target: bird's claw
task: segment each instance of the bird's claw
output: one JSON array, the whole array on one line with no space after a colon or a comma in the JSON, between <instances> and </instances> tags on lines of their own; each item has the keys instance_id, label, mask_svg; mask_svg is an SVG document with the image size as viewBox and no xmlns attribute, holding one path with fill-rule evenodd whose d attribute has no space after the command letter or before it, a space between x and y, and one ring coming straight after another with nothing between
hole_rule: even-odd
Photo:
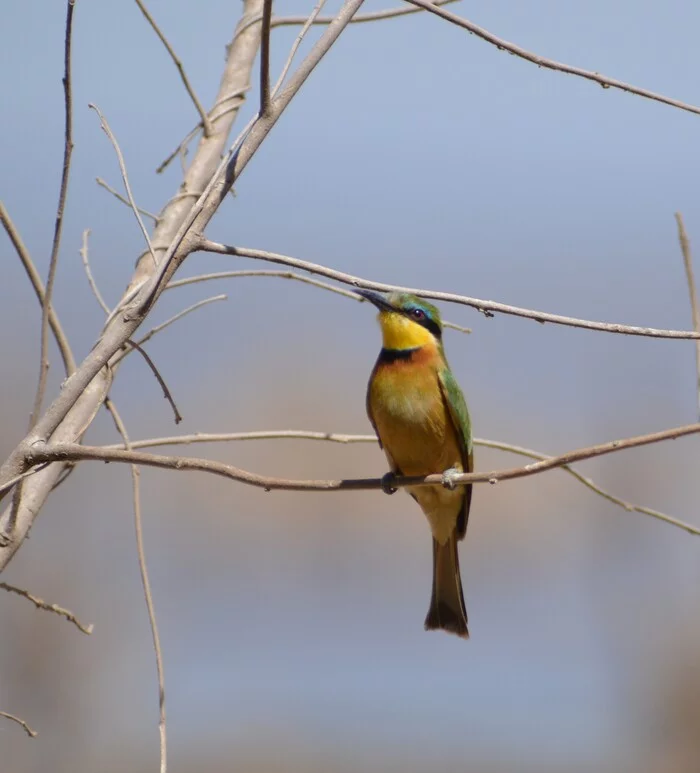
<instances>
[{"instance_id":1,"label":"bird's claw","mask_svg":"<svg viewBox=\"0 0 700 773\"><path fill-rule=\"evenodd\" d=\"M456 489L457 485L455 478L461 475L461 471L453 467L448 469L443 472L442 477L442 483L443 487L452 491Z\"/></svg>"},{"instance_id":2,"label":"bird's claw","mask_svg":"<svg viewBox=\"0 0 700 773\"><path fill-rule=\"evenodd\" d=\"M395 476L393 472L389 472L384 475L381 480L381 487L385 494L391 495L397 492L397 488L392 485L395 479Z\"/></svg>"}]
</instances>

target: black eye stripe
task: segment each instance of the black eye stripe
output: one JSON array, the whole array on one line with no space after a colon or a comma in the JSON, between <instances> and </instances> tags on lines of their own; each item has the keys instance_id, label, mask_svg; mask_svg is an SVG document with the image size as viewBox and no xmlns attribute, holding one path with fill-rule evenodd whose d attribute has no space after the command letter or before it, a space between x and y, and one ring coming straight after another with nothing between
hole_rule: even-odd
<instances>
[{"instance_id":1,"label":"black eye stripe","mask_svg":"<svg viewBox=\"0 0 700 773\"><path fill-rule=\"evenodd\" d=\"M439 325L422 310L418 309L413 309L404 313L414 322L422 326L431 332L437 339L441 339L442 335L442 331ZM424 314L420 319L415 316L415 311L420 311Z\"/></svg>"}]
</instances>

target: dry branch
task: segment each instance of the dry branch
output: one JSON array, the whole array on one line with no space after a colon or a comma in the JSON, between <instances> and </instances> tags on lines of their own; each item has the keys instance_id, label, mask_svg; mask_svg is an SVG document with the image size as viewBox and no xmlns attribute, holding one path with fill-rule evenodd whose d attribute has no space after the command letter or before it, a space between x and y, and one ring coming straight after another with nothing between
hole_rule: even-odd
<instances>
[{"instance_id":1,"label":"dry branch","mask_svg":"<svg viewBox=\"0 0 700 773\"><path fill-rule=\"evenodd\" d=\"M229 433L196 433L189 435L163 437L132 441L131 449L160 447L170 445L189 445L199 443L210 443L278 439L296 439L329 442L341 444L353 444L364 443L377 444L377 437L373 435L363 435L297 430L275 430ZM560 468L598 495L629 512L644 514L694 533L693 526L660 511L626 501L605 490L591 479L583 475L570 465L564 465ZM549 460L551 456L537 451L507 443L474 437L474 445L503 451L537 460ZM109 448L124 448L124 445L114 445Z\"/></svg>"},{"instance_id":2,"label":"dry branch","mask_svg":"<svg viewBox=\"0 0 700 773\"><path fill-rule=\"evenodd\" d=\"M131 464L134 520L139 568L155 654L159 695L160 772L167 773L167 732L165 702L165 685L163 661L161 648L145 553L141 512L140 483L140 471L137 465ZM112 400L108 397L105 401L105 406L110 413L127 449L131 448L129 437L124 423Z\"/></svg>"},{"instance_id":3,"label":"dry branch","mask_svg":"<svg viewBox=\"0 0 700 773\"><path fill-rule=\"evenodd\" d=\"M311 491L337 491L382 489L386 485L383 478L323 480L296 480L256 474L224 463L205 459L152 454L133 450L121 450L111 447L93 447L68 443L36 445L28 450L26 462L30 464L55 461L84 460L138 464L166 469L206 472L266 490ZM449 483L439 474L424 476L397 476L391 481L394 487L433 485L464 485L470 483L490 483L527 477L611 453L700 433L700 423L613 441L571 451L555 457L548 457L527 466L484 472L465 473L451 477ZM690 533L700 535L700 528L679 522L674 523Z\"/></svg>"},{"instance_id":4,"label":"dry branch","mask_svg":"<svg viewBox=\"0 0 700 773\"><path fill-rule=\"evenodd\" d=\"M30 601L39 609L49 611L62 617L73 624L83 633L89 635L93 632L94 625L90 624L86 626L80 622L76 616L69 610L55 604L49 603L37 597L23 589L4 582L0 582L0 588L6 591L23 597Z\"/></svg>"},{"instance_id":5,"label":"dry branch","mask_svg":"<svg viewBox=\"0 0 700 773\"><path fill-rule=\"evenodd\" d=\"M76 364L69 343L52 304L45 302L45 290L38 271L16 227L2 201L0 201L0 220L21 261L42 308L48 308L48 320L63 362L65 372L67 377L76 370Z\"/></svg>"},{"instance_id":6,"label":"dry branch","mask_svg":"<svg viewBox=\"0 0 700 773\"><path fill-rule=\"evenodd\" d=\"M30 727L27 722L20 718L14 715L4 711L0 711L0 716L10 720L20 725L25 731L29 736L33 738L37 736L37 732Z\"/></svg>"},{"instance_id":7,"label":"dry branch","mask_svg":"<svg viewBox=\"0 0 700 773\"><path fill-rule=\"evenodd\" d=\"M134 0L148 22L156 34L163 44L178 70L179 74L184 86L198 113L199 113L205 136L208 136L211 132L211 123L187 76L182 63L175 53L170 43L141 0Z\"/></svg>"},{"instance_id":8,"label":"dry branch","mask_svg":"<svg viewBox=\"0 0 700 773\"><path fill-rule=\"evenodd\" d=\"M700 332L700 307L698 303L697 290L694 275L691 249L681 213L677 212L675 216L677 224L679 240L683 259L690 300L692 320L694 330ZM695 343L696 375L696 388L698 407L698 415L700 419L700 340Z\"/></svg>"},{"instance_id":9,"label":"dry branch","mask_svg":"<svg viewBox=\"0 0 700 773\"><path fill-rule=\"evenodd\" d=\"M38 419L45 394L49 367L48 348L48 338L49 320L54 283L57 269L62 232L64 211L66 203L73 147L72 118L72 90L71 67L72 35L75 0L68 0L67 4L64 47L64 74L63 78L65 122L64 137L64 150L61 179L50 260L44 300L42 304L39 375L33 408L30 420L30 427L33 427Z\"/></svg>"},{"instance_id":10,"label":"dry branch","mask_svg":"<svg viewBox=\"0 0 700 773\"><path fill-rule=\"evenodd\" d=\"M386 292L393 291L406 292L430 299L470 306L490 317L496 312L531 319L541 323L549 322L555 324L613 333L671 339L700 339L700 332L658 329L580 319L512 306L492 301L487 301L460 295L419 288L413 288L370 281L347 273L334 270L321 265L280 254L262 250L221 244L201 237L196 249L202 251L255 259L289 266L323 276L354 287Z\"/></svg>"},{"instance_id":11,"label":"dry branch","mask_svg":"<svg viewBox=\"0 0 700 773\"><path fill-rule=\"evenodd\" d=\"M540 67L563 73L572 75L598 83L604 88L613 88L686 111L700 115L700 107L674 99L652 91L634 86L607 76L546 58L522 48L517 45L498 37L485 29L469 21L431 3L426 0L405 0L416 7L430 12L462 28L493 45L499 50L503 50Z\"/></svg>"}]
</instances>

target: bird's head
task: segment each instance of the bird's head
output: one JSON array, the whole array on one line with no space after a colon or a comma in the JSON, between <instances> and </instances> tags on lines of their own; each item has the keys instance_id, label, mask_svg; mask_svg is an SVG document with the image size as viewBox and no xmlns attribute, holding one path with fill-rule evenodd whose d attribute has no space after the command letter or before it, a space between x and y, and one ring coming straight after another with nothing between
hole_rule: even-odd
<instances>
[{"instance_id":1,"label":"bird's head","mask_svg":"<svg viewBox=\"0 0 700 773\"><path fill-rule=\"evenodd\" d=\"M437 347L441 347L442 325L439 310L428 302L413 295L405 293L393 292L385 296L369 290L358 290L358 294L369 301L379 309L378 321L382 330L384 348L395 350L412 349L429 345Z\"/></svg>"}]
</instances>

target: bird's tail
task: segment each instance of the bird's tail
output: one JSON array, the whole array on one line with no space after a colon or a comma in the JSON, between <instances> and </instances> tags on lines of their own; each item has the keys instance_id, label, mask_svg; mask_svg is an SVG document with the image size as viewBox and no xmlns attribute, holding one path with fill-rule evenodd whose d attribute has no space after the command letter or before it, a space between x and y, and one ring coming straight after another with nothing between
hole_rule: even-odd
<instances>
[{"instance_id":1,"label":"bird's tail","mask_svg":"<svg viewBox=\"0 0 700 773\"><path fill-rule=\"evenodd\" d=\"M468 638L467 617L461 581L456 535L454 531L447 543L441 545L433 537L433 581L431 603L425 622L425 630L441 629L455 634L463 638Z\"/></svg>"}]
</instances>

